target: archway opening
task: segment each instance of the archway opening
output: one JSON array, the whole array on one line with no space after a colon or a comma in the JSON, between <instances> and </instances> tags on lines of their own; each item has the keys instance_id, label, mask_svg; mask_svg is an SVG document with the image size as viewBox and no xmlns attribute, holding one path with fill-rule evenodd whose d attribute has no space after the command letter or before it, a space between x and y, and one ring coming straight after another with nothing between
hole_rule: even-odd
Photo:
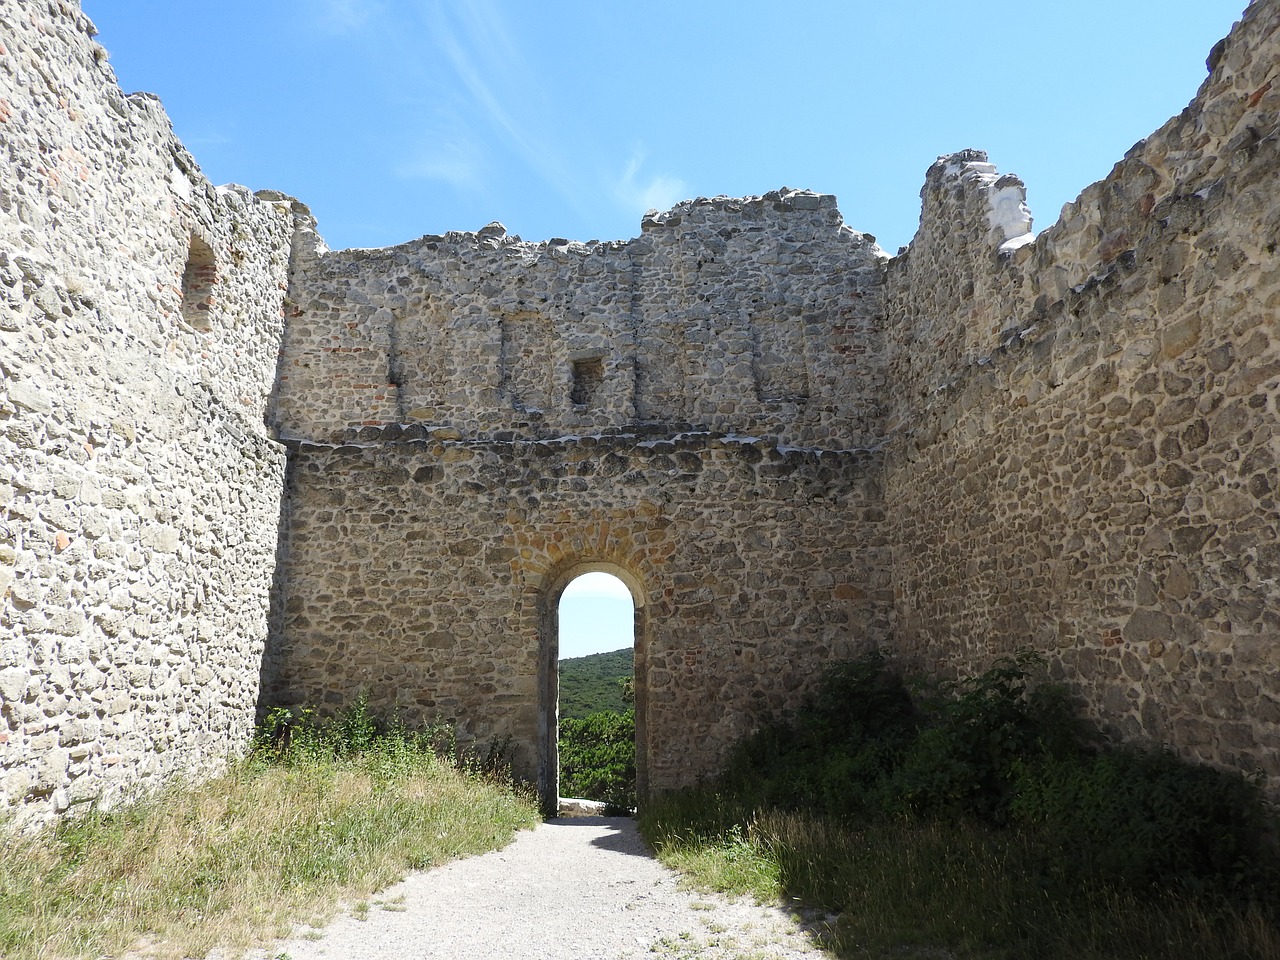
<instances>
[{"instance_id":1,"label":"archway opening","mask_svg":"<svg viewBox=\"0 0 1280 960\"><path fill-rule=\"evenodd\" d=\"M196 234L190 236L188 256L181 281L182 301L182 317L190 327L201 332L208 332L213 329L212 310L216 303L214 291L219 279L216 258L213 250L205 240Z\"/></svg>"},{"instance_id":2,"label":"archway opening","mask_svg":"<svg viewBox=\"0 0 1280 960\"><path fill-rule=\"evenodd\" d=\"M595 568L571 579L559 597L557 622L558 678L557 742L559 797L605 803L608 813L636 807L636 604L631 590L619 577Z\"/></svg>"}]
</instances>

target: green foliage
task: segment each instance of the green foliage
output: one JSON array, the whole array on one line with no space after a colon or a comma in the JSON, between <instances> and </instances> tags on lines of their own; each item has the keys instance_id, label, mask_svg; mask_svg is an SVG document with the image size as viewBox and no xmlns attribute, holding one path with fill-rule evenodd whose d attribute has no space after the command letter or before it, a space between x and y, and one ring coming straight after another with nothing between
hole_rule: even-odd
<instances>
[{"instance_id":1,"label":"green foliage","mask_svg":"<svg viewBox=\"0 0 1280 960\"><path fill-rule=\"evenodd\" d=\"M1184 761L1167 751L1112 749L1100 752L1040 758L1019 763L1013 787L1012 819L1037 835L1054 855L1045 868L1073 879L1101 876L1130 887L1178 886L1197 895L1269 896L1280 892L1280 877L1265 806L1260 802L1258 781Z\"/></svg>"},{"instance_id":2,"label":"green foliage","mask_svg":"<svg viewBox=\"0 0 1280 960\"><path fill-rule=\"evenodd\" d=\"M1254 779L1184 762L1167 752L1109 747L1077 717L1064 689L1033 681L1041 666L1038 657L1022 652L974 678L907 689L876 656L833 668L796 715L766 725L736 747L720 778L659 799L642 810L641 828L665 860L715 888L757 893L768 870L759 865L751 883L736 881L745 843L772 866L779 894L843 913L834 944L844 956L877 956L905 948L946 949L961 957L1227 957L1280 956L1280 880L1273 818Z\"/></svg>"},{"instance_id":3,"label":"green foliage","mask_svg":"<svg viewBox=\"0 0 1280 960\"><path fill-rule=\"evenodd\" d=\"M911 736L917 721L908 692L897 678L885 670L879 654L834 666L823 676L813 697L792 720L766 725L737 745L730 755L720 782L721 787L756 804L788 810L811 806L838 815L858 815L876 812L882 805L880 785Z\"/></svg>"},{"instance_id":4,"label":"green foliage","mask_svg":"<svg viewBox=\"0 0 1280 960\"><path fill-rule=\"evenodd\" d=\"M249 763L289 766L367 757L375 768L390 773L423 757L449 758L460 768L482 768L486 766L474 757L459 755L452 725L440 723L412 731L398 718L387 719L376 715L370 709L367 695L363 692L331 718L322 718L314 708L272 708L255 732L248 757ZM491 772L499 772L500 764L490 762Z\"/></svg>"},{"instance_id":5,"label":"green foliage","mask_svg":"<svg viewBox=\"0 0 1280 960\"><path fill-rule=\"evenodd\" d=\"M249 758L233 763L227 776L200 783L177 783L162 793L108 812L96 811L33 836L8 835L0 852L0 956L16 960L127 955L145 938L146 955L165 960L222 953L237 955L253 944L279 937L301 920L321 921L341 900L355 901L417 869L501 846L538 818L533 798L478 772L469 759L459 763L447 728L415 732L373 716L363 698L331 721L318 720L314 711L272 711L258 732Z\"/></svg>"},{"instance_id":6,"label":"green foliage","mask_svg":"<svg viewBox=\"0 0 1280 960\"><path fill-rule=\"evenodd\" d=\"M634 696L628 699L624 683L634 676L634 650L629 647L615 651L559 661L559 710L561 718L583 718L595 713L606 711L623 713L633 701Z\"/></svg>"},{"instance_id":7,"label":"green foliage","mask_svg":"<svg viewBox=\"0 0 1280 960\"><path fill-rule=\"evenodd\" d=\"M623 713L600 712L581 719L568 718L561 720L559 733L560 791L562 796L584 798L603 802L618 812L629 812L636 804L635 725L634 710Z\"/></svg>"},{"instance_id":8,"label":"green foliage","mask_svg":"<svg viewBox=\"0 0 1280 960\"><path fill-rule=\"evenodd\" d=\"M1039 665L1039 657L1026 651L1000 661L982 675L939 685L926 697L920 698L921 723L915 738L897 761L886 795L898 809L926 815L972 815L991 822L1005 822L1013 792L1016 766L1029 757L1078 755L1085 745L1084 729L1074 720L1065 690L1049 685L1030 687L1030 671Z\"/></svg>"}]
</instances>

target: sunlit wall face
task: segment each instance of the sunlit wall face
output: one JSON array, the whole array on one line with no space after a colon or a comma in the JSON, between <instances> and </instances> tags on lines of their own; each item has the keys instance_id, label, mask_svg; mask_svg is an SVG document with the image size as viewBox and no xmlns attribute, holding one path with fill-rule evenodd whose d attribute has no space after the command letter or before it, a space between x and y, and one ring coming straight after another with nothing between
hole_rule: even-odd
<instances>
[{"instance_id":1,"label":"sunlit wall face","mask_svg":"<svg viewBox=\"0 0 1280 960\"><path fill-rule=\"evenodd\" d=\"M559 659L567 659L626 648L633 645L634 604L629 590L619 578L603 572L589 572L573 580L562 594L559 605Z\"/></svg>"}]
</instances>

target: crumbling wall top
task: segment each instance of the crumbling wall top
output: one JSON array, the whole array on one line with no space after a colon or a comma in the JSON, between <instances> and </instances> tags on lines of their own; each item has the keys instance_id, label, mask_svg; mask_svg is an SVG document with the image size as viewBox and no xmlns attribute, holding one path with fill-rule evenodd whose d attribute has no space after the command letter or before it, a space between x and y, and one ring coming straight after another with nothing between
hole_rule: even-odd
<instances>
[{"instance_id":1,"label":"crumbling wall top","mask_svg":"<svg viewBox=\"0 0 1280 960\"><path fill-rule=\"evenodd\" d=\"M478 438L497 436L544 437L657 422L716 431L756 432L793 442L844 448L874 443L880 431L879 316L884 255L873 238L845 227L833 197L782 189L761 197L696 199L645 217L641 236L625 242L523 241L495 222L478 231L432 235L386 249L339 251L295 260L277 420L283 435L338 440L367 427L394 423Z\"/></svg>"}]
</instances>

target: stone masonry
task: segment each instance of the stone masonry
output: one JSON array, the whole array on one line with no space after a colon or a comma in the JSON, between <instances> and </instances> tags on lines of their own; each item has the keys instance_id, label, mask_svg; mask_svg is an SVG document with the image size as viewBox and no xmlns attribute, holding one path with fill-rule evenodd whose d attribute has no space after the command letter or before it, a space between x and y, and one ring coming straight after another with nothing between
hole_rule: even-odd
<instances>
[{"instance_id":1,"label":"stone masonry","mask_svg":"<svg viewBox=\"0 0 1280 960\"><path fill-rule=\"evenodd\" d=\"M449 441L418 439L336 446L291 442L289 550L284 628L274 667L272 702L337 705L358 691L410 718L454 721L464 747L511 739L518 770L554 792L556 634L553 620L560 592L579 571L602 568L623 578L635 591L637 614L637 709L646 782L656 787L676 786L713 767L728 744L751 729L758 716L790 706L812 678L813 663L855 655L886 636L889 602L886 549L881 539L881 456L873 452L782 450L767 440L710 434L649 437L624 434L538 441Z\"/></svg>"},{"instance_id":2,"label":"stone masonry","mask_svg":"<svg viewBox=\"0 0 1280 960\"><path fill-rule=\"evenodd\" d=\"M174 136L158 101L149 95L122 96L89 22L73 4L1 0L0 22L0 454L0 811L38 817L159 783L177 774L206 772L243 747L253 727L279 535L285 456L265 430L264 413L274 380L292 229L288 203L258 200L242 187L213 188Z\"/></svg>"},{"instance_id":3,"label":"stone masonry","mask_svg":"<svg viewBox=\"0 0 1280 960\"><path fill-rule=\"evenodd\" d=\"M337 707L360 692L411 719L450 721L470 748L504 747L546 798L555 797L556 606L563 587L587 569L617 573L636 598L637 709L643 790L671 789L713 771L729 744L768 714L795 706L824 663L880 646L909 667L954 676L1027 644L1041 650L1096 718L1126 740L1167 743L1193 758L1263 772L1280 792L1280 409L1278 124L1280 0L1257 0L1209 58L1210 74L1193 102L1034 236L1022 184L971 150L941 158L927 173L918 235L893 259L843 222L831 196L785 189L749 199L697 199L643 219L640 237L623 242L520 241L497 224L377 250L327 251L305 206L280 194L209 185L150 95L122 95L85 16L68 0L0 1L0 449L0 803L21 820L45 817L215 767L244 746L257 711L275 704Z\"/></svg>"},{"instance_id":4,"label":"stone masonry","mask_svg":"<svg viewBox=\"0 0 1280 960\"><path fill-rule=\"evenodd\" d=\"M273 657L268 699L284 704L339 703L358 690L409 717L454 721L464 748L511 739L517 768L551 798L555 790L555 629L548 619L572 569L604 563L633 585L639 611L637 696L643 776L656 789L679 786L708 771L759 716L795 705L819 663L877 646L888 637L888 554L880 532L883 414L879 337L884 256L871 239L844 227L832 197L783 190L762 198L697 200L645 220L642 237L623 244L523 243L493 224L478 233L429 237L388 250L326 252L303 221L290 291L276 421L292 452L281 641Z\"/></svg>"},{"instance_id":5,"label":"stone masonry","mask_svg":"<svg viewBox=\"0 0 1280 960\"><path fill-rule=\"evenodd\" d=\"M281 434L335 442L357 436L362 427L400 424L465 438L546 438L651 423L670 433L693 429L757 433L787 444L839 449L872 443L882 436L885 391L880 344L884 255L873 239L844 226L833 197L784 189L756 199L698 199L644 219L642 236L626 243L522 242L495 223L476 233L449 233L382 250L326 251L308 222L301 222L281 364L276 421Z\"/></svg>"},{"instance_id":6,"label":"stone masonry","mask_svg":"<svg viewBox=\"0 0 1280 960\"><path fill-rule=\"evenodd\" d=\"M1054 675L1076 686L1092 714L1124 739L1170 744L1198 759L1265 773L1274 791L1280 786L1280 349L1280 261L1275 252L1280 230L1280 79L1280 4L1256 2L1209 58L1210 74L1189 108L1132 148L1106 179L1089 187L1034 243L992 228L996 210L1019 185L970 151L932 166L924 186L921 228L910 248L889 265L886 340L893 407L885 486L894 552L894 650L912 664L951 673L973 669L1020 644L1032 644L1050 657Z\"/></svg>"}]
</instances>

